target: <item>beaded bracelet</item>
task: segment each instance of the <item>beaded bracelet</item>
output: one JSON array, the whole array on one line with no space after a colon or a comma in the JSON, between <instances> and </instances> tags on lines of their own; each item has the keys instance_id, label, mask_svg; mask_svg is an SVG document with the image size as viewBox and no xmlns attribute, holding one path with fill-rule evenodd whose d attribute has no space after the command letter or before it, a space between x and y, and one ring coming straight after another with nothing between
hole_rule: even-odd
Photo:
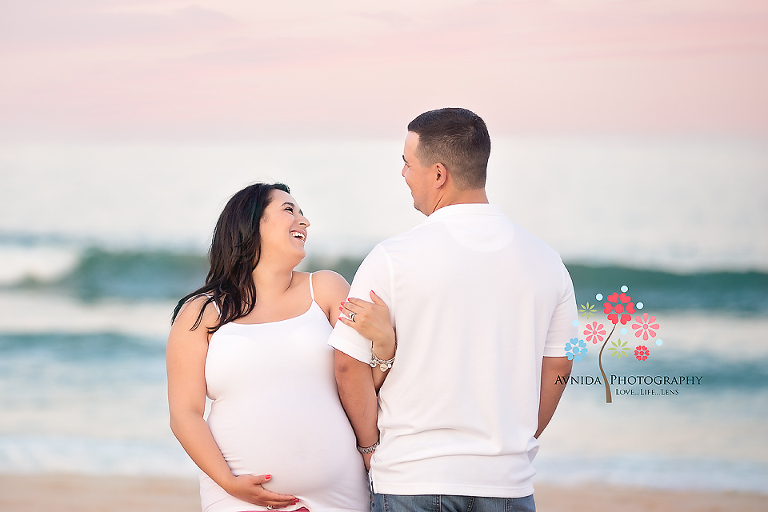
<instances>
[{"instance_id":1,"label":"beaded bracelet","mask_svg":"<svg viewBox=\"0 0 768 512\"><path fill-rule=\"evenodd\" d=\"M383 360L376 356L373 346L373 342L371 342L371 360L369 364L372 369L378 366L381 371L384 372L388 371L392 366L395 359L395 356L387 360ZM395 341L395 348L397 348L397 341Z\"/></svg>"}]
</instances>

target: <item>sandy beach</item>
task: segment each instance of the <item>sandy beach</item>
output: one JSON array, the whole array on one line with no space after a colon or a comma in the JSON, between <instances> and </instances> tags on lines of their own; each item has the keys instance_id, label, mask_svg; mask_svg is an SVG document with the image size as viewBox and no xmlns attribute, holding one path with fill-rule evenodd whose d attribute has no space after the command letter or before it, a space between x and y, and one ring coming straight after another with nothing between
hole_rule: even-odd
<instances>
[{"instance_id":1,"label":"sandy beach","mask_svg":"<svg viewBox=\"0 0 768 512\"><path fill-rule=\"evenodd\" d=\"M0 512L47 512L54 510L61 512L189 512L200 511L197 479L69 475L0 475ZM768 496L748 493L676 491L600 486L569 488L541 484L537 486L536 497L539 512L631 512L664 511L687 512L761 512L768 509Z\"/></svg>"}]
</instances>

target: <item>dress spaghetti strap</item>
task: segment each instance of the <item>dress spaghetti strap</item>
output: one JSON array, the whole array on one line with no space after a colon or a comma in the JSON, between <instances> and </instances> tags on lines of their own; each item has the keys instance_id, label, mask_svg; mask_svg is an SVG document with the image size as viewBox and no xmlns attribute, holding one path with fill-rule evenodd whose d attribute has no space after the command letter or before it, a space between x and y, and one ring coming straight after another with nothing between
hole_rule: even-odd
<instances>
[{"instance_id":1,"label":"dress spaghetti strap","mask_svg":"<svg viewBox=\"0 0 768 512\"><path fill-rule=\"evenodd\" d=\"M309 276L309 285L311 298L314 303L314 294L312 281L313 273L310 273Z\"/></svg>"},{"instance_id":2,"label":"dress spaghetti strap","mask_svg":"<svg viewBox=\"0 0 768 512\"><path fill-rule=\"evenodd\" d=\"M221 316L221 312L220 308L216 302L215 301L213 295L206 293L202 293L201 295L205 296L210 299L210 301L214 306L219 316Z\"/></svg>"}]
</instances>

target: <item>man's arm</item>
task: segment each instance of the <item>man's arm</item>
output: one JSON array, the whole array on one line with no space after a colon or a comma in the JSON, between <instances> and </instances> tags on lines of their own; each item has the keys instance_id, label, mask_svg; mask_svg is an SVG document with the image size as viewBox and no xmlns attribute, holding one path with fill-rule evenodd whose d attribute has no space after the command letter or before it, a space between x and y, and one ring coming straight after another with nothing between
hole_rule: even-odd
<instances>
[{"instance_id":1,"label":"man's arm","mask_svg":"<svg viewBox=\"0 0 768 512\"><path fill-rule=\"evenodd\" d=\"M538 438L550 421L553 415L561 397L572 369L573 362L566 357L543 357L541 379L540 405L538 417L538 427L535 437Z\"/></svg>"},{"instance_id":2,"label":"man's arm","mask_svg":"<svg viewBox=\"0 0 768 512\"><path fill-rule=\"evenodd\" d=\"M338 350L335 350L335 373L340 399L357 438L357 444L362 447L372 446L380 439L377 424L378 404L370 366L355 359ZM371 453L363 456L367 470L370 468Z\"/></svg>"}]
</instances>

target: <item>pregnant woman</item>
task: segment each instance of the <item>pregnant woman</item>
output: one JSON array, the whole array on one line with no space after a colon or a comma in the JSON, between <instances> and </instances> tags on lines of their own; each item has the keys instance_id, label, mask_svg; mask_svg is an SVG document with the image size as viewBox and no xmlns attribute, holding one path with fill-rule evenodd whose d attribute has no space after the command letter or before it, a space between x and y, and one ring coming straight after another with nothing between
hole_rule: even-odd
<instances>
[{"instance_id":1,"label":"pregnant woman","mask_svg":"<svg viewBox=\"0 0 768 512\"><path fill-rule=\"evenodd\" d=\"M305 256L308 222L286 185L256 183L232 196L217 222L209 255L210 267L205 286L183 298L175 310L167 347L168 394L172 431L201 471L200 488L203 512L237 512L266 510L365 511L369 509L368 483L362 459L354 435L338 397L333 371L333 349L326 344L350 288L343 278L331 270L310 274L293 270ZM350 324L361 330L377 322L389 328L387 308L367 303L368 313ZM387 358L394 356L394 331L374 334L377 356ZM207 423L204 418L206 395L213 401ZM380 385L383 375L377 366L373 378Z\"/></svg>"}]
</instances>

